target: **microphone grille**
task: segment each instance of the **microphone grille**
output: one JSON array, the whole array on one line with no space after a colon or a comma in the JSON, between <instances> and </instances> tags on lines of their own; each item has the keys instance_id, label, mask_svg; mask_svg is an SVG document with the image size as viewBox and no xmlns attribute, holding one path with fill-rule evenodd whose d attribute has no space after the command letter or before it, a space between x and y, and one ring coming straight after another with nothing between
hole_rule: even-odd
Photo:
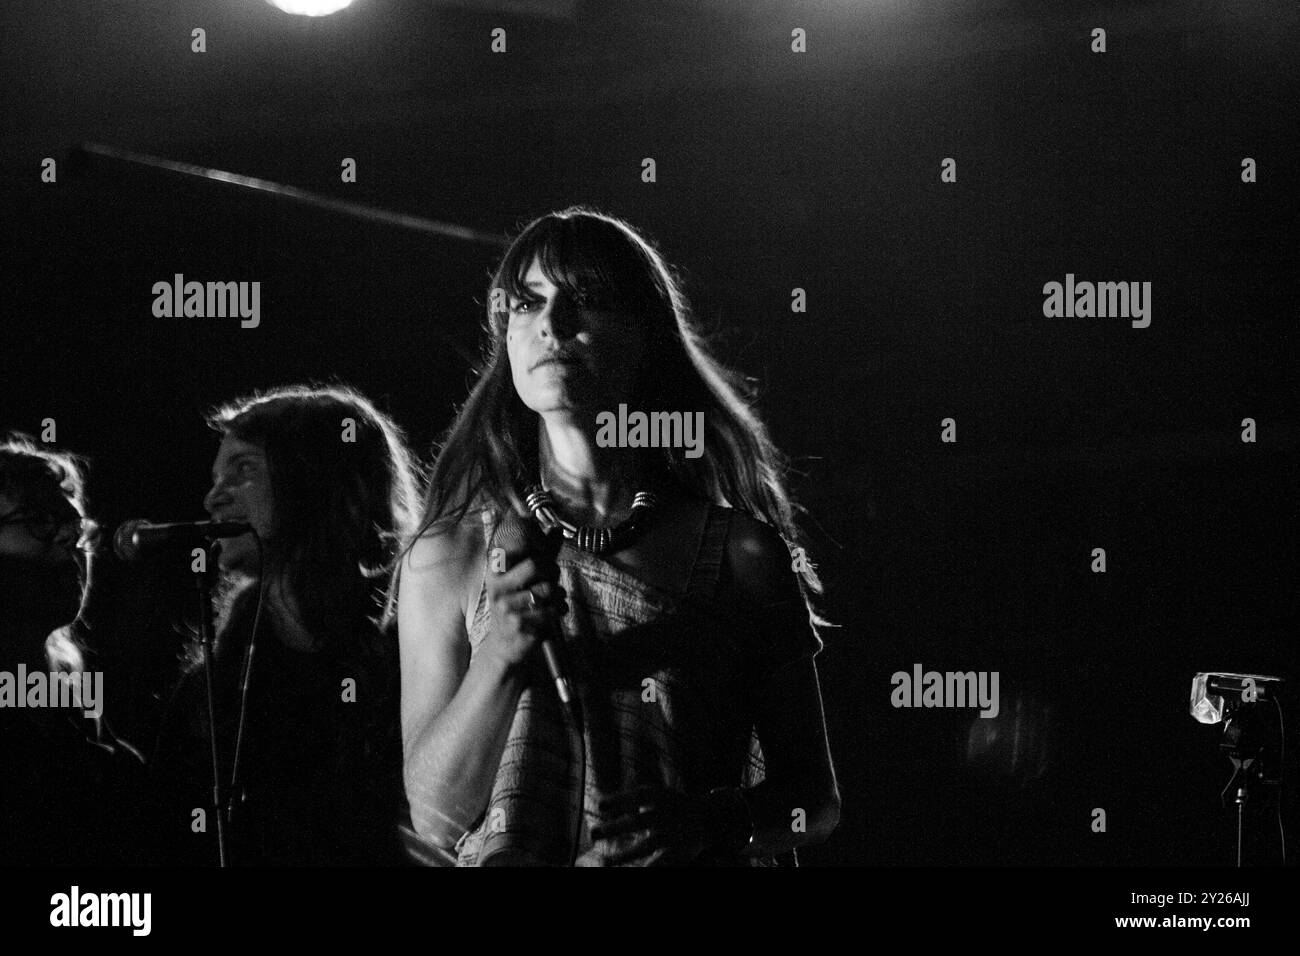
<instances>
[{"instance_id":1,"label":"microphone grille","mask_svg":"<svg viewBox=\"0 0 1300 956\"><path fill-rule=\"evenodd\" d=\"M113 551L121 561L136 561L141 555L141 551L136 534L138 528L147 522L137 519L123 522L115 532L113 540Z\"/></svg>"},{"instance_id":2,"label":"microphone grille","mask_svg":"<svg viewBox=\"0 0 1300 956\"><path fill-rule=\"evenodd\" d=\"M512 509L505 509L503 514L495 530L494 539L496 545L504 548L508 551L518 551L526 549L530 543L529 529L523 517L519 515Z\"/></svg>"},{"instance_id":3,"label":"microphone grille","mask_svg":"<svg viewBox=\"0 0 1300 956\"><path fill-rule=\"evenodd\" d=\"M515 555L527 553L553 560L560 549L561 539L559 533L545 534L532 517L521 516L512 509L506 509L495 530L494 539L494 546L503 548L508 554Z\"/></svg>"}]
</instances>

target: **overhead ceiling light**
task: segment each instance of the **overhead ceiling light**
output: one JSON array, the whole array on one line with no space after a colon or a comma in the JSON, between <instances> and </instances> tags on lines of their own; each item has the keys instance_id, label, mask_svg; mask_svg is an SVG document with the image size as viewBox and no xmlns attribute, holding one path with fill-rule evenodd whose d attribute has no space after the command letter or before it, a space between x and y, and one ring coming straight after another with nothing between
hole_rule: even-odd
<instances>
[{"instance_id":1,"label":"overhead ceiling light","mask_svg":"<svg viewBox=\"0 0 1300 956\"><path fill-rule=\"evenodd\" d=\"M316 17L329 15L337 12L351 5L352 0L266 0L273 6L282 11L290 14Z\"/></svg>"}]
</instances>

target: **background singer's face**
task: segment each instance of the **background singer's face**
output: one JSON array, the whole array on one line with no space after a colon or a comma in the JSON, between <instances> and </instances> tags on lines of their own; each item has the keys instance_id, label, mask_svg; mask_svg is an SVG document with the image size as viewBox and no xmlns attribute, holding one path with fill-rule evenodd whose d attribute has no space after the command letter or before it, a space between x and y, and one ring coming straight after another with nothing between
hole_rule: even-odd
<instances>
[{"instance_id":1,"label":"background singer's face","mask_svg":"<svg viewBox=\"0 0 1300 956\"><path fill-rule=\"evenodd\" d=\"M266 541L273 529L274 512L269 473L265 454L261 446L226 435L222 441L212 469L213 484L204 501L204 506L214 520L247 522ZM260 571L258 543L250 533L239 537L224 539L220 559L221 569L256 574Z\"/></svg>"},{"instance_id":2,"label":"background singer's face","mask_svg":"<svg viewBox=\"0 0 1300 956\"><path fill-rule=\"evenodd\" d=\"M0 525L0 555L26 559L36 563L55 564L74 559L78 538L77 522L81 515L56 482L50 479L33 482L25 498L0 493L0 517L14 518L23 514L44 521L53 529L49 535L39 537L22 521L7 521Z\"/></svg>"},{"instance_id":3,"label":"background singer's face","mask_svg":"<svg viewBox=\"0 0 1300 956\"><path fill-rule=\"evenodd\" d=\"M53 479L33 481L24 493L0 494L0 517L29 516L41 531L37 533L23 521L11 520L0 525L0 646L5 648L0 657L6 663L13 661L11 642L24 641L33 636L41 640L54 628L72 621L80 611L86 560L78 549L78 521L81 516L73 503Z\"/></svg>"},{"instance_id":4,"label":"background singer's face","mask_svg":"<svg viewBox=\"0 0 1300 956\"><path fill-rule=\"evenodd\" d=\"M526 406L540 414L561 411L591 414L606 410L613 411L632 394L645 345L645 335L640 321L602 302L568 294L547 278L536 258L523 278L529 297L510 297L507 349L515 389Z\"/></svg>"}]
</instances>

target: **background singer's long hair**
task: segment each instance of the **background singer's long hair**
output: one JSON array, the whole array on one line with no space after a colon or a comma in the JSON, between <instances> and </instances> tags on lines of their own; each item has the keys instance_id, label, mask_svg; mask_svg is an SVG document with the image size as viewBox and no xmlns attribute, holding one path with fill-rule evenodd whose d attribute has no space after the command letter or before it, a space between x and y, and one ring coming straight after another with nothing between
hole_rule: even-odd
<instances>
[{"instance_id":1,"label":"background singer's long hair","mask_svg":"<svg viewBox=\"0 0 1300 956\"><path fill-rule=\"evenodd\" d=\"M261 579L269 589L285 587L293 596L309 633L331 640L343 636L339 626L356 619L357 612L370 613L377 622L382 617L383 583L401 546L411 532L418 503L418 472L399 426L358 391L342 386L323 387L298 385L269 390L225 404L207 416L213 429L261 447L266 455L274 512L274 531L264 545ZM257 589L235 585L225 608L232 615L249 606ZM344 419L355 424L349 440L343 440Z\"/></svg>"}]
</instances>

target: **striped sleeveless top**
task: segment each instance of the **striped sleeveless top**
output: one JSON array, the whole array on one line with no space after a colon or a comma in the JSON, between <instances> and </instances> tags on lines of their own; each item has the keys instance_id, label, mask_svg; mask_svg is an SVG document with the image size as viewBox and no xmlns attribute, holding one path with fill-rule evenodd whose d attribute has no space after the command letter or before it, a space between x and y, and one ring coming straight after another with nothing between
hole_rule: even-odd
<instances>
[{"instance_id":1,"label":"striped sleeveless top","mask_svg":"<svg viewBox=\"0 0 1300 956\"><path fill-rule=\"evenodd\" d=\"M455 847L458 866L507 865L606 865L611 845L591 838L598 800L625 790L654 785L698 796L718 787L753 786L764 779L763 759L746 695L747 676L772 661L759 661L714 602L733 511L711 504L685 592L670 594L565 541L556 559L570 608L561 625L570 677L580 701L584 728L581 735L562 709L543 665L536 666L520 696L486 810ZM490 626L490 608L482 587L469 633L472 654L476 653ZM775 859L711 854L694 865L775 865ZM493 545L496 526L485 519L485 560ZM663 854L660 850L647 859L653 866ZM816 653L806 643L798 653Z\"/></svg>"}]
</instances>

